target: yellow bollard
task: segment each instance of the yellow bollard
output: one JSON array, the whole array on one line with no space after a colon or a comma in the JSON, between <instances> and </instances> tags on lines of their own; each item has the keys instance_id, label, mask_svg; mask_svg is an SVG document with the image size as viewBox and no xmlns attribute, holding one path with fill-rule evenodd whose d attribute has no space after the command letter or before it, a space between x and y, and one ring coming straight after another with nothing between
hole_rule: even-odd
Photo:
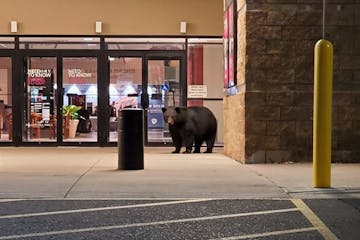
<instances>
[{"instance_id":1,"label":"yellow bollard","mask_svg":"<svg viewBox=\"0 0 360 240\"><path fill-rule=\"evenodd\" d=\"M331 177L331 134L332 128L331 124L332 104L333 66L333 47L330 41L322 39L315 44L314 65L314 105L313 128L313 187L326 188L330 187Z\"/></svg>"}]
</instances>

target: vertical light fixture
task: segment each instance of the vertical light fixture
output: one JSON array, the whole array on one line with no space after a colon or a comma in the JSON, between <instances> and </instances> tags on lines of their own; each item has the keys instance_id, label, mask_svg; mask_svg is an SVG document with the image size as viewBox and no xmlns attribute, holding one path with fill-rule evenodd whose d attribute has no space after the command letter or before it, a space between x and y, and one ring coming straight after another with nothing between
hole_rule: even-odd
<instances>
[{"instance_id":1,"label":"vertical light fixture","mask_svg":"<svg viewBox=\"0 0 360 240\"><path fill-rule=\"evenodd\" d=\"M17 33L18 29L17 25L17 21L11 21L10 24L10 29L11 33Z\"/></svg>"},{"instance_id":2,"label":"vertical light fixture","mask_svg":"<svg viewBox=\"0 0 360 240\"><path fill-rule=\"evenodd\" d=\"M181 21L180 24L180 33L181 33L185 34L186 32L187 22L183 21Z\"/></svg>"},{"instance_id":3,"label":"vertical light fixture","mask_svg":"<svg viewBox=\"0 0 360 240\"><path fill-rule=\"evenodd\" d=\"M97 33L101 33L102 31L102 22L100 21L96 21L95 24L95 32Z\"/></svg>"}]
</instances>

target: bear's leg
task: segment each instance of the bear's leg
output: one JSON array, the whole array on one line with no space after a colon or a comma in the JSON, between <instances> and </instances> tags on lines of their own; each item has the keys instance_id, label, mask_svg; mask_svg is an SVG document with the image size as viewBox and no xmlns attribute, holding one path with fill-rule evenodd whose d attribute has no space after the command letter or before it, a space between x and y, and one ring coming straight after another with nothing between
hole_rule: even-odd
<instances>
[{"instance_id":1,"label":"bear's leg","mask_svg":"<svg viewBox=\"0 0 360 240\"><path fill-rule=\"evenodd\" d=\"M175 150L171 152L173 153L180 153L181 148L182 146L182 142L180 136L177 137L179 138L173 138L173 142L175 149Z\"/></svg>"},{"instance_id":2,"label":"bear's leg","mask_svg":"<svg viewBox=\"0 0 360 240\"><path fill-rule=\"evenodd\" d=\"M202 140L203 142L202 138L198 137L195 137L195 141L194 145L195 145L194 153L200 153L200 149L202 144Z\"/></svg>"},{"instance_id":3,"label":"bear's leg","mask_svg":"<svg viewBox=\"0 0 360 240\"><path fill-rule=\"evenodd\" d=\"M179 146L175 146L175 150L171 152L174 153L180 153L181 145Z\"/></svg>"},{"instance_id":4,"label":"bear's leg","mask_svg":"<svg viewBox=\"0 0 360 240\"><path fill-rule=\"evenodd\" d=\"M171 125L170 127L169 125L169 130L175 150L171 152L174 153L180 153L180 152L182 145L182 138L177 128Z\"/></svg>"},{"instance_id":5,"label":"bear's leg","mask_svg":"<svg viewBox=\"0 0 360 240\"><path fill-rule=\"evenodd\" d=\"M187 145L185 145L186 149L183 153L191 153L192 151L192 147L193 143L192 142Z\"/></svg>"},{"instance_id":6,"label":"bear's leg","mask_svg":"<svg viewBox=\"0 0 360 240\"><path fill-rule=\"evenodd\" d=\"M215 136L214 136L211 138L206 140L207 150L206 149L205 153L212 153L212 151L214 144L215 140Z\"/></svg>"},{"instance_id":7,"label":"bear's leg","mask_svg":"<svg viewBox=\"0 0 360 240\"><path fill-rule=\"evenodd\" d=\"M186 148L186 149L184 153L191 153L192 151L193 142L194 140L192 134L188 133L188 135L187 133L183 140L183 143Z\"/></svg>"}]
</instances>

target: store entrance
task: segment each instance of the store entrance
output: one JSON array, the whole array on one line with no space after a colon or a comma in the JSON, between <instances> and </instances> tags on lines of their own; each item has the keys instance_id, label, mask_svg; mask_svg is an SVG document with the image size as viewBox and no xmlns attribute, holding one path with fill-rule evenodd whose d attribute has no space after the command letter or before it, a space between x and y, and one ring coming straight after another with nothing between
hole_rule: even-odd
<instances>
[{"instance_id":1,"label":"store entrance","mask_svg":"<svg viewBox=\"0 0 360 240\"><path fill-rule=\"evenodd\" d=\"M97 57L74 57L56 56L52 57L32 56L23 56L24 67L23 84L24 88L22 118L22 137L21 139L23 143L53 143L57 145L67 145L67 143L98 143L97 126L91 124L90 117L94 111L94 106L98 106L97 73Z\"/></svg>"},{"instance_id":2,"label":"store entrance","mask_svg":"<svg viewBox=\"0 0 360 240\"><path fill-rule=\"evenodd\" d=\"M146 81L147 85L146 90L146 94L148 101L146 107L147 124L146 141L148 145L161 143L166 144L172 141L169 132L168 125L164 122L162 110L163 107L186 105L185 90L186 86L185 79L184 59L180 56L172 56L150 55L146 58L147 72Z\"/></svg>"},{"instance_id":3,"label":"store entrance","mask_svg":"<svg viewBox=\"0 0 360 240\"><path fill-rule=\"evenodd\" d=\"M185 51L140 51L129 55L119 53L102 58L101 56L69 56L59 53L52 56L22 56L23 66L23 74L22 78L24 89L21 123L22 129L21 144L70 145L97 145L101 146L117 144L117 127L118 111L124 108L143 108L145 113L145 145L158 145L169 144L171 140L167 126L163 120L162 107L186 105L186 82Z\"/></svg>"},{"instance_id":4,"label":"store entrance","mask_svg":"<svg viewBox=\"0 0 360 240\"><path fill-rule=\"evenodd\" d=\"M145 142L147 146L169 144L171 140L167 126L164 122L161 107L185 105L186 101L186 96L185 92L186 86L186 82L185 51L143 52L138 56L122 54L123 55L112 55L108 56L110 81L109 82L109 101L110 109L108 142L111 143L117 142L116 126L118 111L124 108L140 108L144 109L145 115Z\"/></svg>"}]
</instances>

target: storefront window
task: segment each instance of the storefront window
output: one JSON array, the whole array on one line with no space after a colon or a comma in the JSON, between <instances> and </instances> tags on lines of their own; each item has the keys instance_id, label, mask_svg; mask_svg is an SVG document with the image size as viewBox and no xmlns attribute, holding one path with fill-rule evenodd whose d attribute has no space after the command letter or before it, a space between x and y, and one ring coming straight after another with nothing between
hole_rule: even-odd
<instances>
[{"instance_id":1,"label":"storefront window","mask_svg":"<svg viewBox=\"0 0 360 240\"><path fill-rule=\"evenodd\" d=\"M106 49L111 50L185 50L185 38L106 38L105 41L106 45Z\"/></svg>"},{"instance_id":2,"label":"storefront window","mask_svg":"<svg viewBox=\"0 0 360 240\"><path fill-rule=\"evenodd\" d=\"M188 50L187 78L188 92L188 99L196 99L217 98L222 99L223 95L223 60L223 44L221 40L217 39L189 39Z\"/></svg>"},{"instance_id":3,"label":"storefront window","mask_svg":"<svg viewBox=\"0 0 360 240\"><path fill-rule=\"evenodd\" d=\"M19 39L20 45L20 49L100 49L100 38L85 37L83 38L58 38L46 37L42 38L28 37L22 37Z\"/></svg>"},{"instance_id":4,"label":"storefront window","mask_svg":"<svg viewBox=\"0 0 360 240\"><path fill-rule=\"evenodd\" d=\"M216 143L221 145L222 141L223 131L222 126L223 118L222 109L223 87L223 78L224 74L223 61L223 43L221 39L188 39L188 52L187 91L187 106L204 106L209 108L216 116L218 123L218 129Z\"/></svg>"},{"instance_id":5,"label":"storefront window","mask_svg":"<svg viewBox=\"0 0 360 240\"><path fill-rule=\"evenodd\" d=\"M15 44L14 39L13 37L0 37L0 49L13 49L15 48Z\"/></svg>"},{"instance_id":6,"label":"storefront window","mask_svg":"<svg viewBox=\"0 0 360 240\"><path fill-rule=\"evenodd\" d=\"M12 62L10 57L0 57L0 142L8 142L12 141L13 126L12 121L12 66Z\"/></svg>"},{"instance_id":7,"label":"storefront window","mask_svg":"<svg viewBox=\"0 0 360 240\"><path fill-rule=\"evenodd\" d=\"M215 101L221 101L223 92L223 43L222 38L201 37L197 38L179 37L151 37L133 38L109 36L77 37L56 37L46 36L38 37L16 36L14 37L0 37L0 52L7 54L0 58L0 142L13 141L17 144L29 142L51 142L60 144L70 142L77 144L84 142L97 142L101 145L117 141L117 114L119 109L127 107L143 108L147 111L145 115L146 119L147 143L165 143L171 141L166 124L163 123L161 107L190 105L210 105ZM70 119L66 119L63 109L71 105L78 107L79 121L75 130L74 136L70 135ZM12 68L12 64L21 70L18 80L25 81L18 88L22 93L13 97ZM12 101L14 97L22 110L18 112L12 112ZM98 138L98 118L102 121L108 117L108 122L99 129L101 133ZM99 78L110 81L99 82L109 86L98 85L98 72L102 74ZM13 57L7 57L11 49L19 48ZM104 88L108 88L108 99L102 99L106 93ZM101 107L107 108L98 112L99 99ZM100 63L105 53L107 57L106 61ZM29 50L42 50L43 55L39 55L40 51L27 51ZM76 50L89 49L90 51L71 51ZM12 135L13 131L17 133L14 139ZM98 86L102 94L98 96ZM14 130L12 120L16 120ZM187 88L185 81L187 73ZM185 58L187 52L187 63Z\"/></svg>"}]
</instances>

